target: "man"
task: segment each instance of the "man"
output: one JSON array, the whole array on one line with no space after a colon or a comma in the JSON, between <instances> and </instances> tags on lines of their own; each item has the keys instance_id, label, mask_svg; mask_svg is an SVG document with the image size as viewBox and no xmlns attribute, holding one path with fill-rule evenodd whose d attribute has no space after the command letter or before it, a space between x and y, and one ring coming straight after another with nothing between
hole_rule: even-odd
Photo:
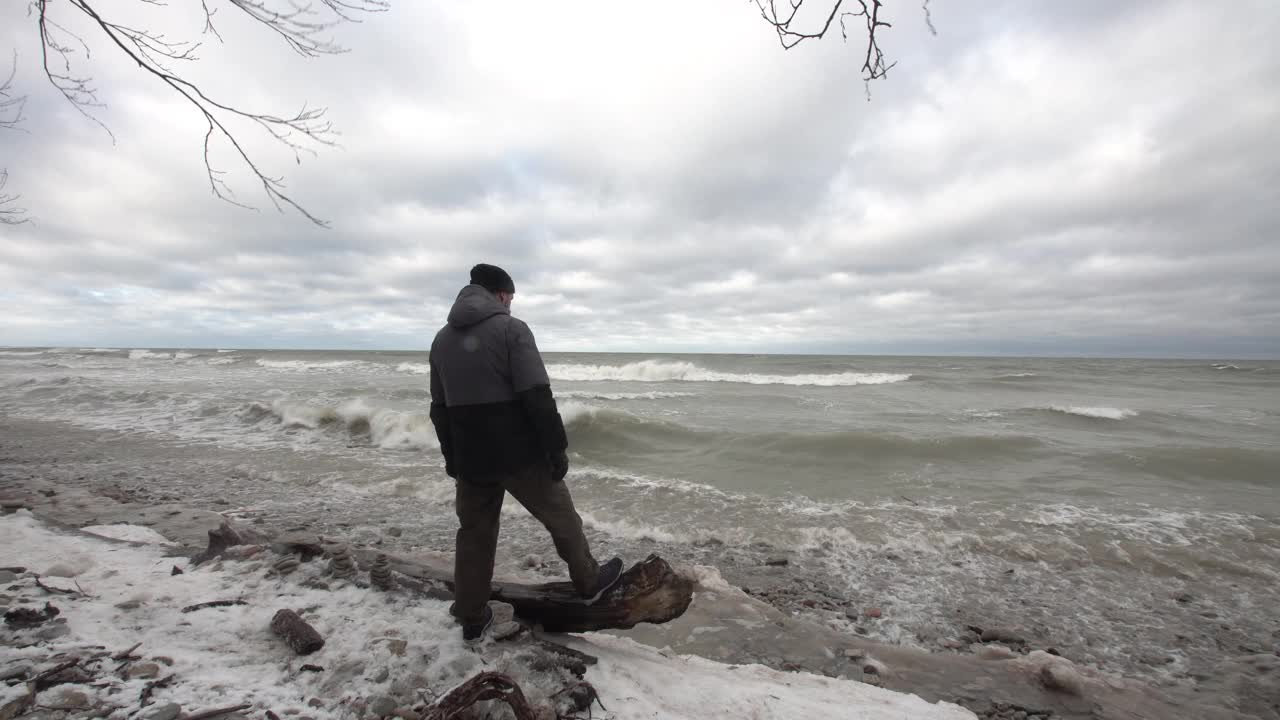
<instances>
[{"instance_id":1,"label":"man","mask_svg":"<svg viewBox=\"0 0 1280 720\"><path fill-rule=\"evenodd\" d=\"M515 290L510 274L495 266L480 263L471 269L470 284L462 289L430 350L431 416L446 464L446 473L456 480L456 511L461 525L456 535L455 600L452 610L463 626L463 638L471 643L481 639L494 618L488 603L498 537L501 508L507 491L549 530L559 555L567 564L576 591L591 603L618 583L623 561L615 557L601 567L592 555L564 478L568 469L566 433L553 396L545 367L528 325L509 314Z\"/></svg>"}]
</instances>

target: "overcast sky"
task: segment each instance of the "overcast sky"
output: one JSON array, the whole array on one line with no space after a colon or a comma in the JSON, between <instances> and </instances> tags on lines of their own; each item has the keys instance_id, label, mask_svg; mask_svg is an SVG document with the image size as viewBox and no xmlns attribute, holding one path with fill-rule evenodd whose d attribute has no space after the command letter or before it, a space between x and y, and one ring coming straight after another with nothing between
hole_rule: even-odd
<instances>
[{"instance_id":1,"label":"overcast sky","mask_svg":"<svg viewBox=\"0 0 1280 720\"><path fill-rule=\"evenodd\" d=\"M24 132L0 131L0 162L33 222L0 230L0 345L426 348L474 262L499 263L516 278L514 313L530 322L544 350L1280 356L1280 15L1273 0L1230 3L934 0L932 36L919 3L888 0L881 47L898 65L866 95L860 76L862 36L808 43L785 53L751 3L736 0L520 3L395 3L391 10L334 32L350 53L305 61L219 0L224 47L211 42L185 70L217 98L282 115L308 102L329 107L343 146L301 161L241 129L267 170L284 175L294 199L333 225L322 230L295 213L278 214L223 150L214 159L251 212L212 198L201 161L202 119L168 89L130 66L64 7L59 17L84 34L112 139L68 105L39 75L39 33L23 2L0 5L0 38L17 49L17 89L29 93ZM184 9L138 6L126 19L154 23L176 37L198 38L202 20Z\"/></svg>"}]
</instances>

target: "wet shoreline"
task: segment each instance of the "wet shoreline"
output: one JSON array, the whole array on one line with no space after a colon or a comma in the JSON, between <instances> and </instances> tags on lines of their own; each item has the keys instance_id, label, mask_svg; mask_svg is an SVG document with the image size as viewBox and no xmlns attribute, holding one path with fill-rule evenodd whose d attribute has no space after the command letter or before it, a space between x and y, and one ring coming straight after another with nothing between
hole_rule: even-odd
<instances>
[{"instance_id":1,"label":"wet shoreline","mask_svg":"<svg viewBox=\"0 0 1280 720\"><path fill-rule=\"evenodd\" d=\"M718 650L703 648L692 630L686 638L665 638L673 649L735 663L758 663L779 669L849 677L946 700L967 699L971 707L993 718L1017 704L994 700L1000 693L945 679L923 680L906 671L885 674L860 672L859 661L843 654L855 645L866 655L895 658L898 667L956 664L955 676L964 677L970 664L1028 657L1037 650L1071 657L1071 651L1017 628L1003 628L976 613L946 619L955 632L933 638L932 653L880 644L866 638L884 610L869 602L858 602L842 596L795 555L788 556L766 546L728 548L713 542L689 548L671 561L717 566L726 588L725 605L765 605L777 622L798 627L822 640L822 652L803 644L785 650L786 640L754 645L744 632ZM217 512L233 511L245 519L281 530L301 528L386 547L389 551L450 549L452 537L434 537L394 517L376 525L359 521L352 511L313 497L304 502L263 503L264 488L248 473L238 478L201 465L210 478L202 485L185 476L182 492L172 478L196 467L182 461L180 448L141 459L129 438L44 423L6 419L0 422L5 440L0 443L0 494L31 493L35 487L110 500L127 514L141 507L164 508L174 516L142 521L181 535L180 527L198 528L174 539L193 546L204 541L198 517L208 524ZM1181 695L1221 699L1220 706L1265 707L1279 698L1273 683L1257 685L1252 676L1217 673L1149 692L1162 703ZM558 562L533 562L518 549L506 549L498 570L548 578L558 576ZM58 522L69 525L119 521L109 512L95 512L92 501L79 510L67 509ZM1225 664L1240 656L1273 654L1277 637L1257 639L1260 647L1231 647L1220 641ZM717 623L728 610L722 608L711 613ZM644 641L645 628L632 634ZM1189 604L1194 597L1173 600Z\"/></svg>"}]
</instances>

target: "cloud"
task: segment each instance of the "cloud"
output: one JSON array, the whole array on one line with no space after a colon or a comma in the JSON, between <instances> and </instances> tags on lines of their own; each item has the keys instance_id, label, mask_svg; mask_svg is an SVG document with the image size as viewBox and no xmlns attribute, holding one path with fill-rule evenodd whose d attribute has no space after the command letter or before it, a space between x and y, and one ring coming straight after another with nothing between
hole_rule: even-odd
<instances>
[{"instance_id":1,"label":"cloud","mask_svg":"<svg viewBox=\"0 0 1280 720\"><path fill-rule=\"evenodd\" d=\"M291 195L335 227L319 230L295 215L245 211L212 198L199 154L203 120L169 92L117 60L95 65L116 145L39 82L28 18L13 7L0 12L20 59L19 79L30 92L28 133L0 135L0 160L36 217L36 224L0 228L0 295L15 309L0 321L5 344L425 347L474 262L500 263L517 278L516 312L532 323L543 349L600 350L1149 353L1280 353L1280 219L1272 195L1280 177L1280 97L1272 88L1280 57L1272 42L1280 21L1261 0L1207 17L1194 2L1042 6L974 1L933 7L934 38L918 8L897 7L881 43L899 64L867 97L859 79L860 46L827 40L784 52L749 6L660 3L643 11L581 1L557 9L400 6L341 32L350 54L305 62L250 25L230 25L194 71L219 96L282 112L308 101L330 106L343 146L301 159L256 138L249 145L272 173L285 173ZM246 203L266 202L222 148L213 159ZM1230 54L1207 60L1205 38L1230 39Z\"/></svg>"}]
</instances>

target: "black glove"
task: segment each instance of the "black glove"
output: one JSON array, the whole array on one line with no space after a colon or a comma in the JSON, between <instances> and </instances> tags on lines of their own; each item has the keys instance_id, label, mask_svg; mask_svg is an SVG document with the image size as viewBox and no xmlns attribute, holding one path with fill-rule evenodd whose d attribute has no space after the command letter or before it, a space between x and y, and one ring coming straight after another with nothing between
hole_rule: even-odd
<instances>
[{"instance_id":1,"label":"black glove","mask_svg":"<svg viewBox=\"0 0 1280 720\"><path fill-rule=\"evenodd\" d=\"M568 472L569 462L567 455L565 451L560 451L549 456L553 482L559 482L563 480Z\"/></svg>"}]
</instances>

